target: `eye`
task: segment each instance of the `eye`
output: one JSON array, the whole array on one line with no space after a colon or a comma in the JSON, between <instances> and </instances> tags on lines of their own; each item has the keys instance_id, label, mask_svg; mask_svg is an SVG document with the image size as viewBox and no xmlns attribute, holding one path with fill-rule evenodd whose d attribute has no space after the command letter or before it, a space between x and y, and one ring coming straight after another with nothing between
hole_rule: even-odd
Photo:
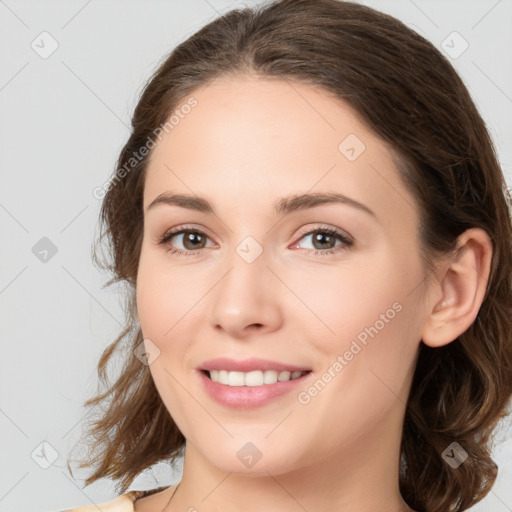
<instances>
[{"instance_id":1,"label":"eye","mask_svg":"<svg viewBox=\"0 0 512 512\"><path fill-rule=\"evenodd\" d=\"M348 248L353 245L353 241L342 231L331 227L319 227L302 234L301 240L310 237L311 241L313 247L308 249L308 254L312 251L316 255L322 255L331 254ZM294 244L292 248L300 247L300 241ZM336 245L337 239L341 242Z\"/></svg>"},{"instance_id":2,"label":"eye","mask_svg":"<svg viewBox=\"0 0 512 512\"><path fill-rule=\"evenodd\" d=\"M189 228L185 226L183 226L167 232L158 240L159 245L164 245L176 238L179 241L174 243L183 244L184 249L172 247L166 250L171 254L190 255L195 255L199 250L204 248L208 236L203 232L195 228Z\"/></svg>"}]
</instances>

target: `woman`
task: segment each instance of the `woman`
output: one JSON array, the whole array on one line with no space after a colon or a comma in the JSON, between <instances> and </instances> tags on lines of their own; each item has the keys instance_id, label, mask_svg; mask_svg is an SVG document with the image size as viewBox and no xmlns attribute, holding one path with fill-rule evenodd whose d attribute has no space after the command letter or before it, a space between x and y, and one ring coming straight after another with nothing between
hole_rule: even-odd
<instances>
[{"instance_id":1,"label":"woman","mask_svg":"<svg viewBox=\"0 0 512 512\"><path fill-rule=\"evenodd\" d=\"M106 476L120 481L124 493L138 474L159 461L175 461L183 454L183 476L178 485L127 493L101 507L111 511L246 510L429 511L466 510L490 492L498 470L490 456L489 437L512 395L512 281L510 198L486 127L458 74L433 45L394 18L358 4L336 0L280 0L258 8L233 11L207 25L175 49L147 84L133 115L133 130L105 192L102 209L103 233L111 247L113 280L129 285L127 327L101 357L98 373L106 380L106 365L120 348L126 362L118 379L87 405L108 403L91 427L91 455L80 467L96 465L86 485Z\"/></svg>"}]
</instances>

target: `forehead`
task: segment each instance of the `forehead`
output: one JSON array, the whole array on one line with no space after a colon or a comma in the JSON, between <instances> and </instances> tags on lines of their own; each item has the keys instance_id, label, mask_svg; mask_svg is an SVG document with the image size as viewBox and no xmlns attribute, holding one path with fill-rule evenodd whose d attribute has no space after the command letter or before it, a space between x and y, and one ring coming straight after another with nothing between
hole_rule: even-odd
<instances>
[{"instance_id":1,"label":"forehead","mask_svg":"<svg viewBox=\"0 0 512 512\"><path fill-rule=\"evenodd\" d=\"M241 209L251 201L262 207L272 204L274 198L295 192L318 191L336 191L374 204L376 209L386 209L384 203L401 201L401 209L410 210L414 201L399 179L391 149L368 128L348 105L321 88L288 80L247 77L231 78L223 77L195 90L177 106L177 111L193 97L195 106L174 117L179 119L157 144L151 156L145 185L144 208L161 192L173 191L210 197L214 203L219 200Z\"/></svg>"}]
</instances>

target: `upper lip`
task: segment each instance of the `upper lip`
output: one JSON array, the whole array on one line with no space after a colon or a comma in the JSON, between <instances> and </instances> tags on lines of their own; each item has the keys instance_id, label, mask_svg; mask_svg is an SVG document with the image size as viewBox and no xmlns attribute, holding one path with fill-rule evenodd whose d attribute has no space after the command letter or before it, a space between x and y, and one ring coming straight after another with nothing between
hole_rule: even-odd
<instances>
[{"instance_id":1,"label":"upper lip","mask_svg":"<svg viewBox=\"0 0 512 512\"><path fill-rule=\"evenodd\" d=\"M256 358L253 358L241 360L236 360L228 358L215 358L202 363L199 368L201 370L221 370L247 372L258 370L294 371L310 371L311 368L273 361Z\"/></svg>"}]
</instances>

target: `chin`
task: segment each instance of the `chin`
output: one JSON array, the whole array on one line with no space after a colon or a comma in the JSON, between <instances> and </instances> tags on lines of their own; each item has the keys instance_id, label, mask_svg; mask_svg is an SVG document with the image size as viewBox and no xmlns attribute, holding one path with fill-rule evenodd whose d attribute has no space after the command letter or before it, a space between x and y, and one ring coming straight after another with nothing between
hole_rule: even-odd
<instances>
[{"instance_id":1,"label":"chin","mask_svg":"<svg viewBox=\"0 0 512 512\"><path fill-rule=\"evenodd\" d=\"M218 443L212 452L212 444L204 447L203 456L213 465L224 472L247 476L268 477L269 473L275 475L286 473L296 468L302 458L295 447L291 445L289 451L277 437L275 442L252 436L242 435L223 443Z\"/></svg>"}]
</instances>

